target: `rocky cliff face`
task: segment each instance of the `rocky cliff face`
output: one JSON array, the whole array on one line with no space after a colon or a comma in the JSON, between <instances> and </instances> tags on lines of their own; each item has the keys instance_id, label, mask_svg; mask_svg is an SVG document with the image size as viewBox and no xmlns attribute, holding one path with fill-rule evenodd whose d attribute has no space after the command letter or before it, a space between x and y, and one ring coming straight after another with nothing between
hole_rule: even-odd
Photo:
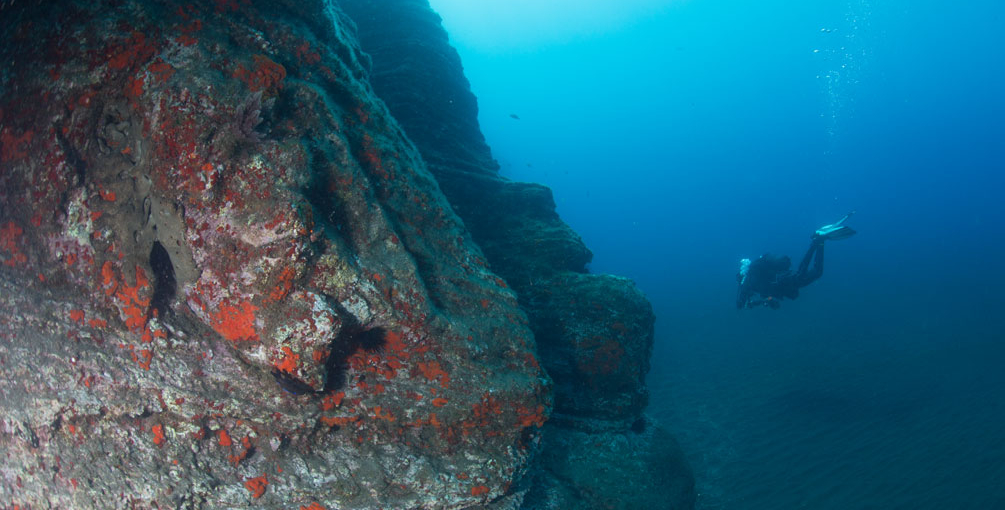
<instances>
[{"instance_id":1,"label":"rocky cliff face","mask_svg":"<svg viewBox=\"0 0 1005 510\"><path fill-rule=\"evenodd\" d=\"M648 395L644 381L652 348L654 316L649 302L628 279L586 273L585 266L593 256L578 236L557 216L550 190L539 185L502 179L477 124L477 107L457 54L427 0L343 0L339 3L356 24L362 49L372 57L371 84L417 146L454 209L463 220L495 271L515 290L537 340L540 361L554 381L554 414L546 425L542 452L524 484L523 508L692 508L695 496L692 475L673 438L643 414Z\"/></svg>"},{"instance_id":2,"label":"rocky cliff face","mask_svg":"<svg viewBox=\"0 0 1005 510\"><path fill-rule=\"evenodd\" d=\"M3 10L0 155L0 452L0 505L39 508L324 508L465 508L502 497L524 470L549 411L548 379L540 368L527 319L507 284L492 271L418 153L367 82L366 61L343 14L318 2L165 2L136 1L16 3Z\"/></svg>"},{"instance_id":3,"label":"rocky cliff face","mask_svg":"<svg viewBox=\"0 0 1005 510\"><path fill-rule=\"evenodd\" d=\"M652 311L628 280L584 273L590 253L556 214L547 188L501 180L477 126L475 102L436 16L423 1L386 2L105 0L94 2L0 2L0 62L0 227L0 506L83 508L402 508L633 507L668 497L687 503L687 478L669 438L641 414L645 404L644 378L652 339Z\"/></svg>"}]
</instances>

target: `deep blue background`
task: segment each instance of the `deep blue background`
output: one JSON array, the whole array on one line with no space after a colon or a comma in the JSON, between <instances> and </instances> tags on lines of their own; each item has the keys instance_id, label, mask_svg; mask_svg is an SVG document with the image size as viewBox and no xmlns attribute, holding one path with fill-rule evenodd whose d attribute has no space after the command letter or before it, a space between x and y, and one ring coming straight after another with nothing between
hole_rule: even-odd
<instances>
[{"instance_id":1,"label":"deep blue background","mask_svg":"<svg viewBox=\"0 0 1005 510\"><path fill-rule=\"evenodd\" d=\"M1001 2L691 0L652 7L636 18L548 40L516 32L492 46L470 35L453 37L479 102L483 129L505 176L551 185L562 217L576 229L596 255L590 270L630 276L650 298L657 312L656 349L649 381L654 396L649 410L676 433L697 472L701 508L1005 508L1005 208L1002 204L1005 133L1003 6ZM778 311L733 309L737 260L774 250L799 260L813 230L853 209L857 237L828 244L825 276ZM471 34L474 19L446 0L432 0L452 34ZM568 21L553 13L556 32Z\"/></svg>"}]
</instances>

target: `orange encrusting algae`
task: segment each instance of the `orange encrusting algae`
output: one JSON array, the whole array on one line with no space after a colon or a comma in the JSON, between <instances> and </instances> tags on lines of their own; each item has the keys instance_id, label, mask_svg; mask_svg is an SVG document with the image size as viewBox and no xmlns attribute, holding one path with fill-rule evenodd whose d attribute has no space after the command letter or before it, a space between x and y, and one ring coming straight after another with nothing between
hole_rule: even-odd
<instances>
[{"instance_id":1,"label":"orange encrusting algae","mask_svg":"<svg viewBox=\"0 0 1005 510\"><path fill-rule=\"evenodd\" d=\"M342 401L345 396L345 391L338 391L340 392L327 394L323 399L321 404L324 411L329 411L341 405Z\"/></svg>"},{"instance_id":2,"label":"orange encrusting algae","mask_svg":"<svg viewBox=\"0 0 1005 510\"><path fill-rule=\"evenodd\" d=\"M152 332L147 326L146 313L151 301L149 294L150 282L143 268L135 265L135 285L129 285L124 276L117 273L113 262L109 260L102 264L100 272L100 281L105 295L110 298L124 320L123 322L130 332L140 333L142 343L152 343L153 337L166 338L166 332L160 330ZM149 370L153 356L153 351L148 348L137 351L133 344L120 344L129 351L132 358L145 370ZM102 327L107 326L107 322L100 319L93 319L88 323L93 327ZM122 258L121 251L118 258Z\"/></svg>"},{"instance_id":3,"label":"orange encrusting algae","mask_svg":"<svg viewBox=\"0 0 1005 510\"><path fill-rule=\"evenodd\" d=\"M268 482L265 474L251 479L250 479L245 482L245 487L251 494L253 498L260 498L265 492Z\"/></svg>"},{"instance_id":4,"label":"orange encrusting algae","mask_svg":"<svg viewBox=\"0 0 1005 510\"><path fill-rule=\"evenodd\" d=\"M163 425L157 424L152 427L152 432L154 436L153 442L159 446L165 442L165 438L164 434Z\"/></svg>"},{"instance_id":5,"label":"orange encrusting algae","mask_svg":"<svg viewBox=\"0 0 1005 510\"><path fill-rule=\"evenodd\" d=\"M253 55L254 66L251 70L247 69L241 65L233 72L233 77L238 79L244 82L252 92L264 91L279 87L281 83L286 76L286 71L284 67L264 55Z\"/></svg>"},{"instance_id":6,"label":"orange encrusting algae","mask_svg":"<svg viewBox=\"0 0 1005 510\"><path fill-rule=\"evenodd\" d=\"M248 301L243 301L236 307L227 302L220 303L220 311L212 316L212 327L226 339L233 342L242 341L258 341L259 337L255 329L255 311L259 309Z\"/></svg>"},{"instance_id":7,"label":"orange encrusting algae","mask_svg":"<svg viewBox=\"0 0 1005 510\"><path fill-rule=\"evenodd\" d=\"M433 360L429 362L421 362L417 364L418 369L427 380L439 382L441 387L446 388L448 387L450 381L450 377L448 373L444 371L438 361Z\"/></svg>"},{"instance_id":8,"label":"orange encrusting algae","mask_svg":"<svg viewBox=\"0 0 1005 510\"><path fill-rule=\"evenodd\" d=\"M347 425L349 423L353 423L359 420L358 416L336 417L331 417L323 416L319 419L326 425L330 427Z\"/></svg>"},{"instance_id":9,"label":"orange encrusting algae","mask_svg":"<svg viewBox=\"0 0 1005 510\"><path fill-rule=\"evenodd\" d=\"M289 347L283 345L282 350L284 354L283 359L275 367L281 371L291 374L296 373L299 363L300 356L292 351Z\"/></svg>"},{"instance_id":10,"label":"orange encrusting algae","mask_svg":"<svg viewBox=\"0 0 1005 510\"><path fill-rule=\"evenodd\" d=\"M400 333L392 331L387 331L385 334L386 347L391 354L399 355L405 352L408 346L402 341L404 336Z\"/></svg>"}]
</instances>

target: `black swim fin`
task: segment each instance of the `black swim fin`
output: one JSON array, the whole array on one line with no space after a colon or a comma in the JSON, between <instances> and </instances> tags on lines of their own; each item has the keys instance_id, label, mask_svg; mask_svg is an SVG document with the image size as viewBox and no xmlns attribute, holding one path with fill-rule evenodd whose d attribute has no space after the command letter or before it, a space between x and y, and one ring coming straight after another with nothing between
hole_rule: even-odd
<instances>
[{"instance_id":1,"label":"black swim fin","mask_svg":"<svg viewBox=\"0 0 1005 510\"><path fill-rule=\"evenodd\" d=\"M856 231L847 226L843 225L846 220L855 213L855 211L851 211L838 221L832 224L826 225L817 230L814 237L824 240L838 240L847 238L856 234Z\"/></svg>"}]
</instances>

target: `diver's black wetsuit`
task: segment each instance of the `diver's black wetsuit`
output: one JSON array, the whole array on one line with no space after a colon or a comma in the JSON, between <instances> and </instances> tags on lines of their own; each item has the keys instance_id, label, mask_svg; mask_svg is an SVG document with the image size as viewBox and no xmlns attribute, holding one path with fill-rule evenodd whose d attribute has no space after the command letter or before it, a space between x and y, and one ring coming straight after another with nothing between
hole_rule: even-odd
<instances>
[{"instance_id":1,"label":"diver's black wetsuit","mask_svg":"<svg viewBox=\"0 0 1005 510\"><path fill-rule=\"evenodd\" d=\"M738 309L749 308L760 305L766 305L776 309L779 305L779 300L783 298L795 299L799 294L799 289L818 279L823 274L824 250L824 240L815 236L795 273L790 270L791 262L788 256L780 256L765 254L750 264L745 278L738 273L737 278L739 284L736 303ZM754 294L759 294L761 298L755 298ZM814 265L810 269L811 259Z\"/></svg>"}]
</instances>

